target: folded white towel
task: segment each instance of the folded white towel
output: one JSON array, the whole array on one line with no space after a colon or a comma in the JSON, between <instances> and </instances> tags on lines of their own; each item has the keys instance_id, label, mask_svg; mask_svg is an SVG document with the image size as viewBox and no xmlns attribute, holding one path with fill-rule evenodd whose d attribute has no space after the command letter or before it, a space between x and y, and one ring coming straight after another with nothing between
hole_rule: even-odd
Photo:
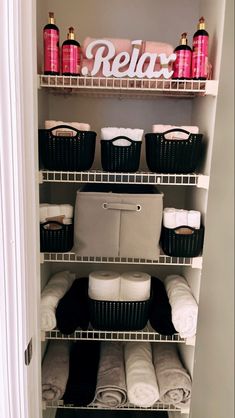
<instances>
[{"instance_id":1,"label":"folded white towel","mask_svg":"<svg viewBox=\"0 0 235 418\"><path fill-rule=\"evenodd\" d=\"M51 120L46 120L45 123L45 129L48 129L55 128L60 125L64 125L69 126L72 128L74 128L81 131L90 131L91 129L90 125L86 123L72 122L67 122ZM60 129L55 129L53 132L54 135L59 136L75 136L76 134L76 132L75 131L64 128L58 128Z\"/></svg>"},{"instance_id":2,"label":"folded white towel","mask_svg":"<svg viewBox=\"0 0 235 418\"><path fill-rule=\"evenodd\" d=\"M196 126L186 126L166 125L162 125L158 124L152 126L152 132L155 133L162 133L172 129L183 129L193 134L198 134L199 132L199 128ZM165 138L168 139L188 139L188 137L189 135L182 132L176 132L176 131L165 135Z\"/></svg>"},{"instance_id":3,"label":"folded white towel","mask_svg":"<svg viewBox=\"0 0 235 418\"><path fill-rule=\"evenodd\" d=\"M181 210L176 210L176 217L175 215L176 223L176 227L183 226L187 226L188 224L188 212L187 210L179 209Z\"/></svg>"},{"instance_id":4,"label":"folded white towel","mask_svg":"<svg viewBox=\"0 0 235 418\"><path fill-rule=\"evenodd\" d=\"M201 213L198 211L191 210L189 211L188 212L188 226L193 227L191 228L199 229L201 224Z\"/></svg>"},{"instance_id":5,"label":"folded white towel","mask_svg":"<svg viewBox=\"0 0 235 418\"><path fill-rule=\"evenodd\" d=\"M131 140L138 141L142 141L142 139L144 131L141 129L120 128L114 127L106 127L101 129L101 139L104 140L110 140L120 136L124 136L130 138ZM117 146L127 146L131 145L131 143L125 139L120 138L112 143Z\"/></svg>"},{"instance_id":6,"label":"folded white towel","mask_svg":"<svg viewBox=\"0 0 235 418\"><path fill-rule=\"evenodd\" d=\"M176 209L174 208L165 208L163 212L163 223L164 227L171 229L174 229L176 226Z\"/></svg>"},{"instance_id":7,"label":"folded white towel","mask_svg":"<svg viewBox=\"0 0 235 418\"><path fill-rule=\"evenodd\" d=\"M40 312L41 310L41 330L46 331L53 330L56 326L56 320L55 311L59 301L64 295L71 286L73 281L75 278L75 274L72 274L68 271L63 271L58 273L57 273L51 277L42 292L41 297Z\"/></svg>"},{"instance_id":8,"label":"folded white towel","mask_svg":"<svg viewBox=\"0 0 235 418\"><path fill-rule=\"evenodd\" d=\"M152 359L152 350L150 342L127 342L124 346L124 353L126 372L127 392L129 401L133 404L142 407L151 407L159 398L159 393L156 376Z\"/></svg>"},{"instance_id":9,"label":"folded white towel","mask_svg":"<svg viewBox=\"0 0 235 418\"><path fill-rule=\"evenodd\" d=\"M149 274L141 272L130 272L121 274L120 295L120 301L144 301L150 298L151 277Z\"/></svg>"},{"instance_id":10,"label":"folded white towel","mask_svg":"<svg viewBox=\"0 0 235 418\"><path fill-rule=\"evenodd\" d=\"M89 274L89 281L88 294L91 299L99 300L114 301L119 301L120 283L120 274L115 272L109 271L97 271Z\"/></svg>"},{"instance_id":11,"label":"folded white towel","mask_svg":"<svg viewBox=\"0 0 235 418\"><path fill-rule=\"evenodd\" d=\"M48 401L55 401L61 399L64 395L69 374L69 364L70 342L61 340L63 341L51 341L45 356L42 367L42 396L43 400Z\"/></svg>"},{"instance_id":12,"label":"folded white towel","mask_svg":"<svg viewBox=\"0 0 235 418\"><path fill-rule=\"evenodd\" d=\"M190 338L195 336L196 332L197 324L198 306L193 296L190 288L185 278L181 276L177 275L170 275L165 278L164 282L168 296L172 311L172 321L175 328L179 333L182 338Z\"/></svg>"},{"instance_id":13,"label":"folded white towel","mask_svg":"<svg viewBox=\"0 0 235 418\"><path fill-rule=\"evenodd\" d=\"M73 206L69 204L57 204L59 205L44 203L40 205L40 210L39 208L40 216L40 222L44 222L49 218L53 218L58 217L60 216L66 218L71 220L73 217ZM64 223L68 223L67 221L65 222L63 218L61 218L62 222Z\"/></svg>"}]
</instances>

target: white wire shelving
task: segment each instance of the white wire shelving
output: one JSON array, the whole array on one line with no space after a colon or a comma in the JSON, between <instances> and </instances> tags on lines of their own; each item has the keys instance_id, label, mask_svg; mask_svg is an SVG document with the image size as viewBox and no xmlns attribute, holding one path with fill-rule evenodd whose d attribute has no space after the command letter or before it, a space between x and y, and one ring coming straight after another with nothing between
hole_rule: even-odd
<instances>
[{"instance_id":1,"label":"white wire shelving","mask_svg":"<svg viewBox=\"0 0 235 418\"><path fill-rule=\"evenodd\" d=\"M218 82L215 80L197 81L193 80L182 80L149 79L127 78L89 77L56 76L42 75L38 75L38 88L46 88L53 92L65 94L74 93L80 93L90 94L98 96L120 96L140 98L147 97L153 98L159 96L191 97L208 95L217 96Z\"/></svg>"},{"instance_id":2,"label":"white wire shelving","mask_svg":"<svg viewBox=\"0 0 235 418\"><path fill-rule=\"evenodd\" d=\"M73 333L69 335L62 334L58 329L54 329L50 331L41 331L41 337L42 341L49 340L91 340L114 341L130 341L147 342L176 343L184 344L188 345L192 345L192 339L181 338L179 334L167 335L162 335L156 332L148 330L148 328L138 331L103 331L90 329L88 330L77 330Z\"/></svg>"},{"instance_id":3,"label":"white wire shelving","mask_svg":"<svg viewBox=\"0 0 235 418\"><path fill-rule=\"evenodd\" d=\"M114 183L131 184L144 184L155 185L194 186L207 189L209 184L209 177L205 175L197 174L161 174L148 172L126 173L106 172L99 170L94 170L79 172L70 172L41 170L39 173L39 183L90 183L109 183L116 184Z\"/></svg>"},{"instance_id":4,"label":"white wire shelving","mask_svg":"<svg viewBox=\"0 0 235 418\"><path fill-rule=\"evenodd\" d=\"M128 403L124 405L117 407L109 407L101 406L97 404L93 403L85 407L77 406L70 404L64 404L63 400L58 400L60 401L46 401L48 402L43 401L43 409L51 408L68 409L77 409L82 410L80 409L95 410L124 410L147 411L171 411L183 413L187 413L189 412L189 408L185 409L179 408L173 405L169 404L165 404L158 402L151 407L147 408L142 407L138 407L132 404Z\"/></svg>"},{"instance_id":5,"label":"white wire shelving","mask_svg":"<svg viewBox=\"0 0 235 418\"><path fill-rule=\"evenodd\" d=\"M48 262L53 262L78 263L113 264L135 264L154 265L175 266L173 265L182 266L189 266L193 268L202 268L202 257L189 258L179 257L172 257L162 254L155 260L151 260L139 258L106 257L84 256L78 256L72 252L67 252L65 253L41 253L41 263Z\"/></svg>"}]
</instances>

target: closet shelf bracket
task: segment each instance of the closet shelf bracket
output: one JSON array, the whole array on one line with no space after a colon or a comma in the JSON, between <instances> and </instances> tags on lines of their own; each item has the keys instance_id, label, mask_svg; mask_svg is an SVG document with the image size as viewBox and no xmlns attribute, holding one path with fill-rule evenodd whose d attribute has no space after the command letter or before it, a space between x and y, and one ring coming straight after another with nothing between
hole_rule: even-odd
<instances>
[{"instance_id":1,"label":"closet shelf bracket","mask_svg":"<svg viewBox=\"0 0 235 418\"><path fill-rule=\"evenodd\" d=\"M186 345L191 346L195 346L196 340L196 336L194 336L190 338L186 338Z\"/></svg>"},{"instance_id":2,"label":"closet shelf bracket","mask_svg":"<svg viewBox=\"0 0 235 418\"><path fill-rule=\"evenodd\" d=\"M202 269L202 257L195 257L193 258L192 259L192 268Z\"/></svg>"},{"instance_id":3,"label":"closet shelf bracket","mask_svg":"<svg viewBox=\"0 0 235 418\"><path fill-rule=\"evenodd\" d=\"M198 175L197 186L198 188L202 188L208 190L209 188L209 178L210 180L209 176L205 175Z\"/></svg>"}]
</instances>

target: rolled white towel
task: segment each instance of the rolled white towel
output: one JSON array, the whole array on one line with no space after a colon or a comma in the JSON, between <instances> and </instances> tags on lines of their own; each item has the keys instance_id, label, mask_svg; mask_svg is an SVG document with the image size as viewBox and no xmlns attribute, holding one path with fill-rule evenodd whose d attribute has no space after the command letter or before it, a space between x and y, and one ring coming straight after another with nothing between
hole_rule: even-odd
<instances>
[{"instance_id":1,"label":"rolled white towel","mask_svg":"<svg viewBox=\"0 0 235 418\"><path fill-rule=\"evenodd\" d=\"M176 212L176 217L175 215L176 223L176 227L183 226L187 226L188 224L188 211L186 210L181 209L177 209Z\"/></svg>"},{"instance_id":2,"label":"rolled white towel","mask_svg":"<svg viewBox=\"0 0 235 418\"><path fill-rule=\"evenodd\" d=\"M150 342L127 342L124 346L124 353L126 373L127 392L129 401L133 404L140 407L152 407L159 398L159 393L157 381L152 359L152 350Z\"/></svg>"},{"instance_id":3,"label":"rolled white towel","mask_svg":"<svg viewBox=\"0 0 235 418\"><path fill-rule=\"evenodd\" d=\"M40 204L39 210L40 222L45 222L48 217L48 208L49 204L47 203L42 203L44 204Z\"/></svg>"},{"instance_id":4,"label":"rolled white towel","mask_svg":"<svg viewBox=\"0 0 235 418\"><path fill-rule=\"evenodd\" d=\"M120 295L120 301L144 301L150 298L151 277L149 274L141 272L130 272L121 274Z\"/></svg>"},{"instance_id":5,"label":"rolled white towel","mask_svg":"<svg viewBox=\"0 0 235 418\"><path fill-rule=\"evenodd\" d=\"M201 224L201 213L198 211L191 210L189 211L188 212L188 226L192 227L193 228L199 229Z\"/></svg>"},{"instance_id":6,"label":"rolled white towel","mask_svg":"<svg viewBox=\"0 0 235 418\"><path fill-rule=\"evenodd\" d=\"M162 125L158 124L160 125L153 125L152 128L152 132L155 133L162 133L172 129L183 129L189 132L194 134L198 134L199 132L199 128L196 126L186 126L166 125ZM179 132L175 131L168 134L166 134L165 138L168 139L188 139L188 134L181 132Z\"/></svg>"},{"instance_id":7,"label":"rolled white towel","mask_svg":"<svg viewBox=\"0 0 235 418\"><path fill-rule=\"evenodd\" d=\"M71 286L73 281L75 278L75 274L72 274L68 271L63 271L53 275L49 280L42 292L41 297L40 311L41 317L41 330L46 331L53 330L56 326L56 320L55 311L59 301L64 295Z\"/></svg>"},{"instance_id":8,"label":"rolled white towel","mask_svg":"<svg viewBox=\"0 0 235 418\"><path fill-rule=\"evenodd\" d=\"M119 301L120 283L120 274L115 272L109 271L97 271L89 274L89 279L88 294L91 299L99 300L114 301Z\"/></svg>"},{"instance_id":9,"label":"rolled white towel","mask_svg":"<svg viewBox=\"0 0 235 418\"><path fill-rule=\"evenodd\" d=\"M144 131L141 129L120 128L115 127L106 127L101 129L101 139L104 140L110 140L120 136L124 136L129 138L135 141L142 141L142 139ZM130 142L123 138L124 139L119 139L114 142L113 144L119 146L129 146Z\"/></svg>"},{"instance_id":10,"label":"rolled white towel","mask_svg":"<svg viewBox=\"0 0 235 418\"><path fill-rule=\"evenodd\" d=\"M176 209L174 208L165 208L163 212L163 226L170 229L174 229L176 226Z\"/></svg>"},{"instance_id":11,"label":"rolled white towel","mask_svg":"<svg viewBox=\"0 0 235 418\"><path fill-rule=\"evenodd\" d=\"M47 210L47 217L49 218L56 217L61 215L60 209L60 205L53 204L49 204L51 205L48 205Z\"/></svg>"},{"instance_id":12,"label":"rolled white towel","mask_svg":"<svg viewBox=\"0 0 235 418\"><path fill-rule=\"evenodd\" d=\"M170 275L165 278L164 283L172 310L172 321L175 328L179 333L182 338L190 338L195 336L196 332L197 324L198 306L193 296L190 288L185 278L181 276L177 275Z\"/></svg>"},{"instance_id":13,"label":"rolled white towel","mask_svg":"<svg viewBox=\"0 0 235 418\"><path fill-rule=\"evenodd\" d=\"M73 218L73 206L69 204L61 204L60 207L60 215L64 215L66 219L67 218Z\"/></svg>"},{"instance_id":14,"label":"rolled white towel","mask_svg":"<svg viewBox=\"0 0 235 418\"><path fill-rule=\"evenodd\" d=\"M42 396L43 400L48 401L53 401L60 400L64 395L69 374L69 362L70 346L70 342L65 340L66 341L51 341L45 356L42 367Z\"/></svg>"},{"instance_id":15,"label":"rolled white towel","mask_svg":"<svg viewBox=\"0 0 235 418\"><path fill-rule=\"evenodd\" d=\"M90 131L91 129L90 125L86 123L73 122L69 122L50 120L46 120L45 123L45 129L48 129L55 128L58 126L62 125L66 125L76 129L80 131ZM53 133L57 136L63 135L74 136L76 135L76 132L65 128L60 128L53 131Z\"/></svg>"}]
</instances>

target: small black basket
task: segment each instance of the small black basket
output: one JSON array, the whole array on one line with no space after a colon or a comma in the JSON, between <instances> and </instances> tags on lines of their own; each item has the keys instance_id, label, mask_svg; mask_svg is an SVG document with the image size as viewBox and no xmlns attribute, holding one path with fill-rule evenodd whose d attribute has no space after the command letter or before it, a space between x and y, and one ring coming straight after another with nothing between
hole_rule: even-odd
<instances>
[{"instance_id":1,"label":"small black basket","mask_svg":"<svg viewBox=\"0 0 235 418\"><path fill-rule=\"evenodd\" d=\"M41 161L46 169L58 171L82 171L90 169L94 160L96 140L96 133L92 131L80 131L68 125L62 125L49 129L39 129L39 148ZM76 132L76 136L63 135L65 136L57 136L53 134L54 130L61 129L70 130Z\"/></svg>"},{"instance_id":2,"label":"small black basket","mask_svg":"<svg viewBox=\"0 0 235 418\"><path fill-rule=\"evenodd\" d=\"M146 325L149 318L150 300L142 301L103 301L91 299L89 297L90 321L93 328L98 330L123 331L132 331L139 330L143 329Z\"/></svg>"},{"instance_id":3,"label":"small black basket","mask_svg":"<svg viewBox=\"0 0 235 418\"><path fill-rule=\"evenodd\" d=\"M73 246L73 239L74 225L70 224L66 225L56 221L49 221L40 224L40 252L67 252L71 250ZM58 225L59 229L48 229L45 227L49 224L53 224Z\"/></svg>"},{"instance_id":4,"label":"small black basket","mask_svg":"<svg viewBox=\"0 0 235 418\"><path fill-rule=\"evenodd\" d=\"M201 158L202 150L202 134L194 134L182 129L172 129L162 133L148 133L145 135L146 147L146 159L149 170L153 172L164 173L180 173L185 174L194 172L198 166ZM166 139L165 135L172 132L181 132L189 135L188 139Z\"/></svg>"},{"instance_id":5,"label":"small black basket","mask_svg":"<svg viewBox=\"0 0 235 418\"><path fill-rule=\"evenodd\" d=\"M134 172L138 171L140 161L141 145L142 141L135 141L127 137L123 136L119 136L109 140L101 140L101 161L102 167L104 171L115 172ZM121 146L115 145L115 141L119 139L124 139L130 142L130 145L125 146Z\"/></svg>"},{"instance_id":6,"label":"small black basket","mask_svg":"<svg viewBox=\"0 0 235 418\"><path fill-rule=\"evenodd\" d=\"M193 228L186 226L182 226L172 229L167 228L162 225L161 238L161 246L165 254L174 257L184 257L188 258L195 257L199 256L201 252L203 247L204 233L204 227L202 226L198 229ZM190 234L181 234L176 232L183 228L191 229L192 233Z\"/></svg>"}]
</instances>

